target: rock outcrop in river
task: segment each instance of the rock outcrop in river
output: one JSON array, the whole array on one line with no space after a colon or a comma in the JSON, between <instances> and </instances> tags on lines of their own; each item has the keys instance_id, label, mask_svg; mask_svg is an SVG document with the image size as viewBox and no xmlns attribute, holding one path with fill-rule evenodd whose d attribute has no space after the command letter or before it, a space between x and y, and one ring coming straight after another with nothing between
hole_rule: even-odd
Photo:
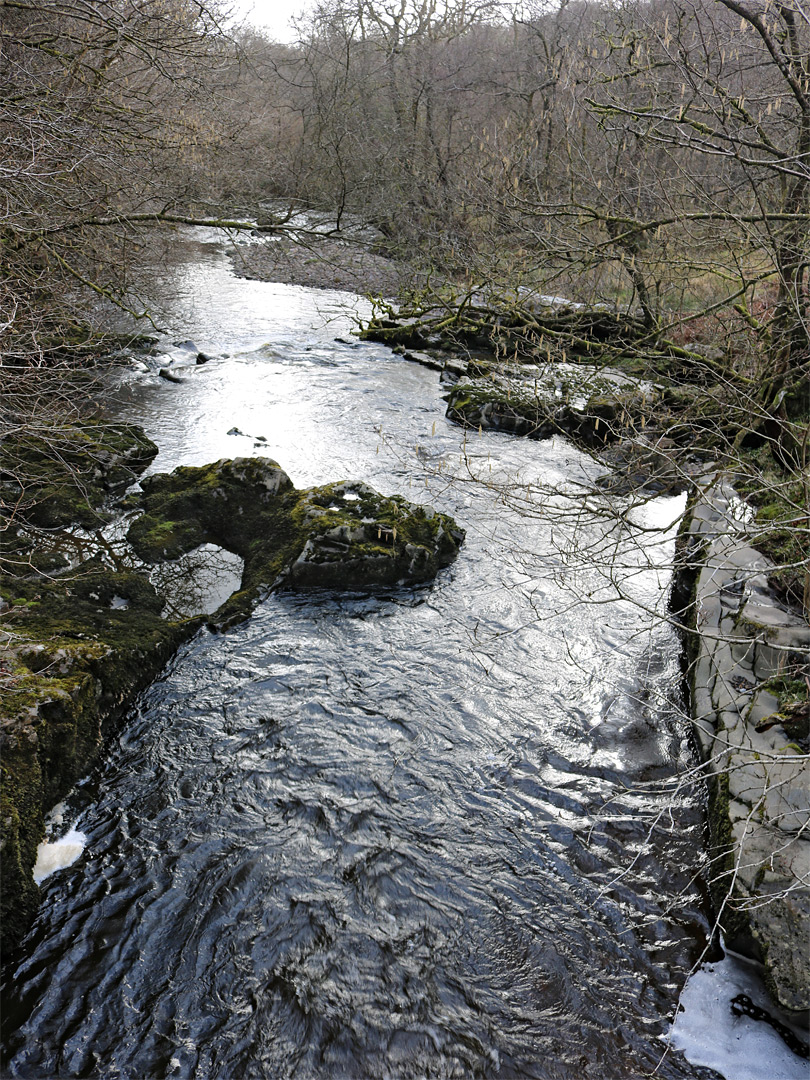
<instances>
[{"instance_id":1,"label":"rock outcrop in river","mask_svg":"<svg viewBox=\"0 0 810 1080\"><path fill-rule=\"evenodd\" d=\"M144 479L139 505L144 512L132 525L127 536L138 556L149 564L175 559L205 543L214 543L245 559L241 587L212 618L218 624L226 624L247 613L261 590L268 585L354 589L380 585L411 584L428 580L455 558L465 533L450 518L396 496L384 497L362 483L345 481L299 492L276 462L263 458L236 458L201 467L180 467L169 475L157 474Z\"/></svg>"},{"instance_id":2,"label":"rock outcrop in river","mask_svg":"<svg viewBox=\"0 0 810 1080\"><path fill-rule=\"evenodd\" d=\"M147 466L157 450L138 429L111 431L112 446L103 449L104 433L98 428L93 449L95 485L72 487L63 476L58 494L47 506L37 501L27 523L6 543L5 562L13 571L3 583L2 606L7 644L0 698L0 750L2 754L2 942L5 948L20 940L36 908L39 894L32 875L46 812L92 765L110 722L121 716L138 692L151 682L180 644L207 621L220 628L247 617L263 591L275 586L353 589L427 581L455 558L465 535L450 518L397 496L383 497L362 483L343 482L299 492L277 463L268 459L243 458L151 476L142 481L143 492L125 499L126 509L139 512L124 543L70 528L77 522L106 521L121 511L97 505L119 487L124 465L128 482ZM240 587L212 616L167 617L167 597L150 582L150 567L169 564L192 551L214 543L245 560ZM31 521L47 521L52 531L44 533ZM121 444L130 438L130 453Z\"/></svg>"}]
</instances>

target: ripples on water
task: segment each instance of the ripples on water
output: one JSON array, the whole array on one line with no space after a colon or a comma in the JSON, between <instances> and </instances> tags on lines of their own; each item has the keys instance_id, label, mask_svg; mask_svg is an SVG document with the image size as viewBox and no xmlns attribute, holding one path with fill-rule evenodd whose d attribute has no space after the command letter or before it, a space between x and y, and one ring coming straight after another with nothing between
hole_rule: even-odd
<instances>
[{"instance_id":1,"label":"ripples on water","mask_svg":"<svg viewBox=\"0 0 810 1080\"><path fill-rule=\"evenodd\" d=\"M706 922L693 879L701 846L700 810L689 797L672 798L672 813L650 827L667 800L633 783L670 778L688 761L684 729L670 700L677 681L677 644L671 632L631 605L568 606L575 595L549 557L549 525L510 512L485 486L446 478L466 475L464 433L446 423L436 373L401 362L379 346L335 343L348 329L340 295L238 281L230 276L219 248L208 246L177 271L179 303L200 348L230 354L190 373L182 386L123 380L118 413L141 420L161 447L157 470L255 451L277 457L299 487L351 476L454 513L469 535L459 559L433 586L361 595L273 594L243 626L223 636L200 633L142 699L93 774L69 801L88 845L81 861L45 882L45 903L6 984L7 1075L24 1077L365 1078L453 1077L636 1078L655 1069L678 991L705 941ZM594 468L563 441L535 444L487 434L466 445L467 459L484 475L571 480ZM656 1076L710 1076L671 1051ZM649 570L632 583L648 603L659 603L663 583ZM233 427L268 440L226 435Z\"/></svg>"}]
</instances>

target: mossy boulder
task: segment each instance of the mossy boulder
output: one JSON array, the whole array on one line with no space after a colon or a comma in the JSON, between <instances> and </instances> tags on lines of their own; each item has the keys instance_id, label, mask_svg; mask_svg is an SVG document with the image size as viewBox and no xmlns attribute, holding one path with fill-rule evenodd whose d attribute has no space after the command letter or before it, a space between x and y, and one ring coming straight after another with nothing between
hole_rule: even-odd
<instances>
[{"instance_id":1,"label":"mossy boulder","mask_svg":"<svg viewBox=\"0 0 810 1080\"><path fill-rule=\"evenodd\" d=\"M256 548L283 540L283 526L287 525L294 498L284 498L294 492L292 481L276 462L263 458L237 458L199 467L180 467L170 474L154 474L142 482L143 494L137 502L144 512L129 529L128 538L138 555L150 564L177 558L204 543L213 543L232 551L247 559Z\"/></svg>"},{"instance_id":2,"label":"mossy boulder","mask_svg":"<svg viewBox=\"0 0 810 1080\"><path fill-rule=\"evenodd\" d=\"M103 739L103 724L123 711L137 692L151 681L179 645L201 622L170 623L161 618L163 603L145 576L132 570L111 570L97 554L87 559L87 539L68 531L72 524L92 529L110 518L105 506L123 492L153 460L159 449L138 426L86 420L22 432L4 440L0 465L0 498L7 512L8 526L0 532L0 559L4 573L0 585L0 610L3 614L4 653L0 683L0 847L3 862L0 913L3 950L13 946L25 932L40 896L31 874L42 833L44 811L65 794L93 762ZM61 547L54 530L65 540Z\"/></svg>"},{"instance_id":3,"label":"mossy boulder","mask_svg":"<svg viewBox=\"0 0 810 1080\"><path fill-rule=\"evenodd\" d=\"M174 559L208 542L239 555L245 561L241 587L212 618L223 625L247 614L263 589L280 584L296 587L362 588L399 582L413 583L427 580L455 558L464 534L450 518L397 497L383 497L364 484L343 482L299 492L276 462L262 458L223 460L201 467L180 467L171 474L147 477L139 503L144 512L131 526L127 537L140 558L152 563Z\"/></svg>"},{"instance_id":4,"label":"mossy boulder","mask_svg":"<svg viewBox=\"0 0 810 1080\"><path fill-rule=\"evenodd\" d=\"M0 461L0 499L21 520L30 525L52 528L79 524L86 527L94 527L104 520L103 504L120 493L144 471L158 453L158 448L137 425L89 420L63 427L53 424L43 431L25 431L4 441Z\"/></svg>"},{"instance_id":5,"label":"mossy boulder","mask_svg":"<svg viewBox=\"0 0 810 1080\"><path fill-rule=\"evenodd\" d=\"M383 497L365 484L344 482L304 492L293 512L293 519L306 541L286 573L284 581L299 587L363 588L370 585L421 582L429 579L455 559L465 534L452 519L429 508L413 504L398 496Z\"/></svg>"},{"instance_id":6,"label":"mossy boulder","mask_svg":"<svg viewBox=\"0 0 810 1080\"><path fill-rule=\"evenodd\" d=\"M560 298L544 296L528 289L498 289L494 287L471 292L448 286L438 292L415 297L401 304L396 311L388 305L380 305L377 313L362 328L359 337L392 345L420 348L438 345L452 350L487 349L493 357L508 355L532 356L546 351L551 340L570 354L598 355L607 344L616 351L645 337L646 329L640 319L599 306L589 307Z\"/></svg>"},{"instance_id":7,"label":"mossy boulder","mask_svg":"<svg viewBox=\"0 0 810 1080\"><path fill-rule=\"evenodd\" d=\"M612 443L646 424L657 396L653 388L625 383L610 384L609 380L595 381L584 374L581 379L546 377L542 380L517 379L494 375L481 379L465 379L456 384L447 396L447 418L466 427L509 432L517 435L540 440L562 434L592 448Z\"/></svg>"},{"instance_id":8,"label":"mossy boulder","mask_svg":"<svg viewBox=\"0 0 810 1080\"><path fill-rule=\"evenodd\" d=\"M568 408L532 394L519 385L509 386L495 380L483 379L479 380L463 380L454 386L447 396L446 414L449 419L465 427L506 432L535 439L545 439L561 431L568 412Z\"/></svg>"}]
</instances>

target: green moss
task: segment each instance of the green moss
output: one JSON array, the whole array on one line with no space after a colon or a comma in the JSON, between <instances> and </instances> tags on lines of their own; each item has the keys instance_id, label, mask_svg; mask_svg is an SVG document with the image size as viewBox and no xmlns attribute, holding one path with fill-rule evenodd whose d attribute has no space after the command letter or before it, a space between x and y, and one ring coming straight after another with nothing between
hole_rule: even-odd
<instances>
[{"instance_id":1,"label":"green moss","mask_svg":"<svg viewBox=\"0 0 810 1080\"><path fill-rule=\"evenodd\" d=\"M781 598L801 611L804 605L810 562L810 508L807 504L805 488L798 466L791 468L783 467L773 459L772 442L760 446L741 450L736 464L735 487L755 509L755 519L748 527L751 543L772 561L774 568L769 575L770 581Z\"/></svg>"},{"instance_id":2,"label":"green moss","mask_svg":"<svg viewBox=\"0 0 810 1080\"><path fill-rule=\"evenodd\" d=\"M778 675L764 682L761 687L778 697L780 707L793 702L808 701L810 694L807 682L804 678L793 677L786 675Z\"/></svg>"},{"instance_id":3,"label":"green moss","mask_svg":"<svg viewBox=\"0 0 810 1080\"><path fill-rule=\"evenodd\" d=\"M59 800L90 767L102 742L104 725L122 714L136 693L153 679L181 642L200 625L201 619L172 624L159 617L163 602L146 578L133 572L114 572L92 559L64 578L54 580L6 578L1 591L8 607L4 614L8 668L0 695L0 715L2 719L2 834L3 868L1 891L3 949L13 945L24 932L36 906L38 892L30 875L42 835L44 810ZM112 596L124 597L130 601L127 610L111 609Z\"/></svg>"},{"instance_id":4,"label":"green moss","mask_svg":"<svg viewBox=\"0 0 810 1080\"><path fill-rule=\"evenodd\" d=\"M19 517L27 523L52 528L76 523L93 528L108 518L101 508L106 501L122 491L146 469L158 452L158 448L138 426L127 424L111 424L90 420L60 428L54 424L46 432L25 431L4 441L2 452L2 477L0 495L5 502L15 506Z\"/></svg>"},{"instance_id":5,"label":"green moss","mask_svg":"<svg viewBox=\"0 0 810 1080\"><path fill-rule=\"evenodd\" d=\"M13 943L22 936L38 904L39 892L31 874L43 828L43 786L35 734L21 726L14 729L6 722L0 743L2 747L0 758L0 850L2 854L2 877L0 881L0 926L4 941Z\"/></svg>"},{"instance_id":6,"label":"green moss","mask_svg":"<svg viewBox=\"0 0 810 1080\"><path fill-rule=\"evenodd\" d=\"M303 493L293 515L297 528L307 542L301 556L290 568L289 580L296 585L354 588L377 584L392 584L398 581L418 582L429 579L455 558L464 534L449 517L410 503L401 497L384 497L362 484L339 483Z\"/></svg>"},{"instance_id":7,"label":"green moss","mask_svg":"<svg viewBox=\"0 0 810 1080\"><path fill-rule=\"evenodd\" d=\"M290 480L275 462L259 458L220 462L200 467L180 467L170 474L158 474L144 479L140 505L145 513L130 526L128 538L139 556L149 563L177 557L204 543L214 543L238 554L247 560L256 545L260 546L274 534L283 511L279 497L293 490Z\"/></svg>"},{"instance_id":8,"label":"green moss","mask_svg":"<svg viewBox=\"0 0 810 1080\"><path fill-rule=\"evenodd\" d=\"M131 526L127 538L138 554L145 562L154 564L166 560L176 559L206 542L210 542L210 538L196 520L186 522L162 519L157 512L143 514Z\"/></svg>"},{"instance_id":9,"label":"green moss","mask_svg":"<svg viewBox=\"0 0 810 1080\"><path fill-rule=\"evenodd\" d=\"M217 617L228 623L247 614L262 588L270 584L303 547L306 538L297 528L291 513L299 498L289 479L276 463L267 459L251 458L222 461L202 467L180 467L170 474L159 474L146 478L139 503L144 512L130 527L127 537L138 555L148 562L158 562L179 557L205 543L215 544L239 555L245 562L241 590L232 596Z\"/></svg>"},{"instance_id":10,"label":"green moss","mask_svg":"<svg viewBox=\"0 0 810 1080\"><path fill-rule=\"evenodd\" d=\"M532 390L528 383L496 377L460 382L448 394L447 418L468 427L499 430L543 440L555 434L563 434L588 447L599 446L619 440L627 431L645 425L651 413L655 395L651 392L617 386L606 379L584 374L581 379L546 379ZM587 394L587 401L575 406L572 401Z\"/></svg>"}]
</instances>

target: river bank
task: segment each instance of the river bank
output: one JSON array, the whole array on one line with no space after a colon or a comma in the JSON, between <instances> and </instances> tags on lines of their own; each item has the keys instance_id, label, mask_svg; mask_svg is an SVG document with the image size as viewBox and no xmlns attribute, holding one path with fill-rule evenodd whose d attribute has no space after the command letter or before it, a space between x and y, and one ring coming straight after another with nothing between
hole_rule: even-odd
<instances>
[{"instance_id":1,"label":"river bank","mask_svg":"<svg viewBox=\"0 0 810 1080\"><path fill-rule=\"evenodd\" d=\"M671 606L685 630L685 667L694 731L706 766L710 844L709 878L719 926L730 949L764 963L767 986L775 1002L806 1026L810 1005L808 934L810 930L810 841L808 837L810 774L806 701L810 631L807 622L782 603L767 579L774 564L746 542L746 519L751 511L722 476L694 493L681 525Z\"/></svg>"},{"instance_id":2,"label":"river bank","mask_svg":"<svg viewBox=\"0 0 810 1080\"><path fill-rule=\"evenodd\" d=\"M347 241L315 237L308 243L300 238L293 241L280 237L269 241L241 242L235 246L230 256L234 271L239 277L273 283L291 284L321 289L342 290L362 295L395 296L411 274L409 269L391 259L369 250L366 243L353 244Z\"/></svg>"}]
</instances>

